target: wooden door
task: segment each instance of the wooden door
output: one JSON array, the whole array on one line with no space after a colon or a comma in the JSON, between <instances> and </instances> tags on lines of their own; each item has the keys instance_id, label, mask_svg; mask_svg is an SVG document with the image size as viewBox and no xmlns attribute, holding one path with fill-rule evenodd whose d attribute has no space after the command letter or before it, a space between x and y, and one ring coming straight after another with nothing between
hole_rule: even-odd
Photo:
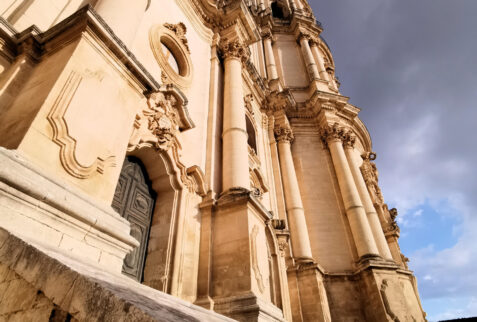
<instances>
[{"instance_id":1,"label":"wooden door","mask_svg":"<svg viewBox=\"0 0 477 322\"><path fill-rule=\"evenodd\" d=\"M131 226L131 235L140 242L139 246L126 256L123 265L123 273L128 276L142 283L144 266L154 205L156 198L154 191L151 189L151 185L143 164L138 159L131 157L127 157L124 162L113 199L112 206L119 214L130 222Z\"/></svg>"}]
</instances>

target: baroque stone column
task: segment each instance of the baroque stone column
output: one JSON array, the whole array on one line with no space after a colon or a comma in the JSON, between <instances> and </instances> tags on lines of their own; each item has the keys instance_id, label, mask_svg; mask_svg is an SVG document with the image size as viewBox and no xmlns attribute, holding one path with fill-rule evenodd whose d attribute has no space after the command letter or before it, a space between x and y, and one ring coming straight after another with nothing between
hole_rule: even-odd
<instances>
[{"instance_id":1,"label":"baroque stone column","mask_svg":"<svg viewBox=\"0 0 477 322\"><path fill-rule=\"evenodd\" d=\"M379 218L370 196L361 172L354 159L353 148L354 150L355 137L349 134L347 134L344 141L345 153L360 196L362 202L377 246L380 254L383 258L393 260L390 250L383 232Z\"/></svg>"},{"instance_id":2,"label":"baroque stone column","mask_svg":"<svg viewBox=\"0 0 477 322\"><path fill-rule=\"evenodd\" d=\"M298 183L294 165L290 146L293 139L293 135L289 126L277 126L275 129L275 135L278 143L280 166L282 174L286 207L290 229L290 238L291 238L293 254L296 260L300 262L313 262L309 236L306 223L305 215Z\"/></svg>"},{"instance_id":3,"label":"baroque stone column","mask_svg":"<svg viewBox=\"0 0 477 322\"><path fill-rule=\"evenodd\" d=\"M350 168L346 158L345 152L343 148L343 142L344 130L336 123L333 125L327 125L322 130L322 138L327 144L330 151L333 163L337 177L346 212L355 244L356 245L359 258L376 257L379 253L370 226L366 217L366 213L362 203Z\"/></svg>"},{"instance_id":4,"label":"baroque stone column","mask_svg":"<svg viewBox=\"0 0 477 322\"><path fill-rule=\"evenodd\" d=\"M309 41L311 38L310 34L305 33L301 33L298 38L302 52L305 62L306 67L311 81L315 80L320 78L317 66L316 66L312 52L310 48Z\"/></svg>"},{"instance_id":5,"label":"baroque stone column","mask_svg":"<svg viewBox=\"0 0 477 322\"><path fill-rule=\"evenodd\" d=\"M226 41L221 47L225 67L224 76L224 103L223 126L223 191L228 191L233 188L250 189L249 169L248 158L248 149L243 89L242 88L242 60L247 58L248 54L248 48L239 41Z\"/></svg>"},{"instance_id":6,"label":"baroque stone column","mask_svg":"<svg viewBox=\"0 0 477 322\"><path fill-rule=\"evenodd\" d=\"M141 22L143 15L147 8L150 0L136 0L132 1L128 0L99 0L95 6L95 10L106 22L126 46L130 46L134 39L138 28Z\"/></svg>"},{"instance_id":7,"label":"baroque stone column","mask_svg":"<svg viewBox=\"0 0 477 322\"><path fill-rule=\"evenodd\" d=\"M272 35L270 31L267 31L262 35L263 39L264 48L266 61L266 65L267 71L269 78L269 80L273 80L278 79L278 75L277 70L272 44Z\"/></svg>"},{"instance_id":8,"label":"baroque stone column","mask_svg":"<svg viewBox=\"0 0 477 322\"><path fill-rule=\"evenodd\" d=\"M318 47L318 40L315 38L311 38L310 43L311 50L317 63L317 66L319 73L321 79L329 82L331 80L330 79L325 67L323 57L321 57Z\"/></svg>"}]
</instances>

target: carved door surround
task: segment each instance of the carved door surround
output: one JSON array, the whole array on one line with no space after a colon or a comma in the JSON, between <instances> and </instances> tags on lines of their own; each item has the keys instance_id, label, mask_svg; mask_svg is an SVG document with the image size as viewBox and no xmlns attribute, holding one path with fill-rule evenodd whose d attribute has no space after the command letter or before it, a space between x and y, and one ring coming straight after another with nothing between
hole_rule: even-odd
<instances>
[{"instance_id":1,"label":"carved door surround","mask_svg":"<svg viewBox=\"0 0 477 322\"><path fill-rule=\"evenodd\" d=\"M151 188L148 176L140 160L133 157L126 157L120 175L113 200L112 207L124 218L130 222L131 226L131 230L130 234L139 241L140 245L129 254L126 257L123 264L123 273L128 276L140 282L142 282L148 240L154 206L156 198L156 194Z\"/></svg>"}]
</instances>

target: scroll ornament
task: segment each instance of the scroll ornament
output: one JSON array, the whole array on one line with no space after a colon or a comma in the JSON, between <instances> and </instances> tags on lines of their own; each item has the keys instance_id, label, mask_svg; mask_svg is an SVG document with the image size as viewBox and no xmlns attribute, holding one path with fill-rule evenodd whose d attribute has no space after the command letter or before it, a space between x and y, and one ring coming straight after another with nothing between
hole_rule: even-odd
<instances>
[{"instance_id":1,"label":"scroll ornament","mask_svg":"<svg viewBox=\"0 0 477 322\"><path fill-rule=\"evenodd\" d=\"M132 151L144 147L154 147L159 150L165 151L169 150L172 145L175 142L177 133L179 132L178 117L175 107L177 103L175 96L161 92L151 94L147 101L147 107L137 115L134 124L134 128L128 146L128 151Z\"/></svg>"}]
</instances>

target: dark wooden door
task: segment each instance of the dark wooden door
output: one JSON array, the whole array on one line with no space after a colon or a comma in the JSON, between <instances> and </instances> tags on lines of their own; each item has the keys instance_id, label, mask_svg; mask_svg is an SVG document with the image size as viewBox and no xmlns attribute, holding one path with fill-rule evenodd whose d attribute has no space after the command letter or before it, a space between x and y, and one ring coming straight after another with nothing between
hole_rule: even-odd
<instances>
[{"instance_id":1,"label":"dark wooden door","mask_svg":"<svg viewBox=\"0 0 477 322\"><path fill-rule=\"evenodd\" d=\"M148 176L143 165L138 159L131 157L127 157L124 162L113 199L112 206L119 214L130 222L131 226L131 235L140 242L139 246L126 256L123 265L123 273L128 276L142 282L144 266L151 223L155 200L155 193L152 191Z\"/></svg>"}]
</instances>

